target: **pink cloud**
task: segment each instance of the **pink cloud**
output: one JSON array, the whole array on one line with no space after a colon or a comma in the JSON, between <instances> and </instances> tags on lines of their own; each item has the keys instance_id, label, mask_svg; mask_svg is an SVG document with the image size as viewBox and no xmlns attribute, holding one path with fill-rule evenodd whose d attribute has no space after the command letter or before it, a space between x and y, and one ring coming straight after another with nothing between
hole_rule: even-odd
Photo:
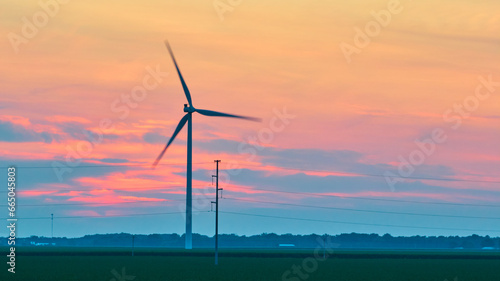
<instances>
[{"instance_id":1,"label":"pink cloud","mask_svg":"<svg viewBox=\"0 0 500 281\"><path fill-rule=\"evenodd\" d=\"M159 202L168 201L170 200L159 198L151 198L145 197L127 196L119 196L118 198L129 201L148 201Z\"/></svg>"},{"instance_id":2,"label":"pink cloud","mask_svg":"<svg viewBox=\"0 0 500 281\"><path fill-rule=\"evenodd\" d=\"M53 191L35 190L28 190L24 191L18 191L18 193L20 196L27 197L34 197L44 195L52 194L56 192L57 191Z\"/></svg>"}]
</instances>

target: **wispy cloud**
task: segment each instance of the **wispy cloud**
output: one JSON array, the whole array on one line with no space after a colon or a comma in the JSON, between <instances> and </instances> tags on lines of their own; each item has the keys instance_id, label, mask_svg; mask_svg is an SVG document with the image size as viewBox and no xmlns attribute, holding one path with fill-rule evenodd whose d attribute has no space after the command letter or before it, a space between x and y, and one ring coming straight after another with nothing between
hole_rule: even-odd
<instances>
[{"instance_id":1,"label":"wispy cloud","mask_svg":"<svg viewBox=\"0 0 500 281\"><path fill-rule=\"evenodd\" d=\"M34 130L25 127L8 121L0 120L0 141L9 142L40 142L51 143L55 138L51 133L45 132L38 132Z\"/></svg>"}]
</instances>

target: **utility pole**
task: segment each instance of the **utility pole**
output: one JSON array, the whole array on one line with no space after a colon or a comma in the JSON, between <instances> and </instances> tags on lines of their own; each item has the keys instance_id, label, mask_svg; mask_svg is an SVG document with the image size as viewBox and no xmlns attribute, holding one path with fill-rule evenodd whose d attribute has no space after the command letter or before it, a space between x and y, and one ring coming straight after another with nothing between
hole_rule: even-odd
<instances>
[{"instance_id":1,"label":"utility pole","mask_svg":"<svg viewBox=\"0 0 500 281\"><path fill-rule=\"evenodd\" d=\"M219 190L223 190L224 189L219 189L218 185L219 173L219 164L222 160L213 160L216 164L216 175L212 175L212 179L214 176L216 179L216 201L211 203L215 203L216 207L215 226L215 265L218 265L218 198L219 198L218 194Z\"/></svg>"},{"instance_id":2,"label":"utility pole","mask_svg":"<svg viewBox=\"0 0 500 281\"><path fill-rule=\"evenodd\" d=\"M53 214L51 214L51 237L53 240Z\"/></svg>"}]
</instances>

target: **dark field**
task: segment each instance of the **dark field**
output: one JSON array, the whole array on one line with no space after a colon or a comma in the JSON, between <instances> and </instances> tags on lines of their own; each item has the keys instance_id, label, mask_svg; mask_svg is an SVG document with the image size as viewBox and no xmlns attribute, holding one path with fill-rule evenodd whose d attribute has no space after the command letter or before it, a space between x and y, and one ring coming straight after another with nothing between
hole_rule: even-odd
<instances>
[{"instance_id":1,"label":"dark field","mask_svg":"<svg viewBox=\"0 0 500 281\"><path fill-rule=\"evenodd\" d=\"M315 256L312 250L221 250L219 265L214 267L214 259L212 250L197 250L189 251L174 249L136 249L135 256L131 256L130 249L108 248L17 248L16 274L8 273L6 263L0 275L0 280L97 280L107 281L144 280L186 281L193 280L295 280L332 280L353 281L370 280L385 281L424 280L447 281L484 280L493 281L500 280L500 252L466 251L364 251L334 250L326 260L322 260L323 252ZM301 268L293 271L294 265ZM7 248L2 248L3 252L7 254Z\"/></svg>"}]
</instances>

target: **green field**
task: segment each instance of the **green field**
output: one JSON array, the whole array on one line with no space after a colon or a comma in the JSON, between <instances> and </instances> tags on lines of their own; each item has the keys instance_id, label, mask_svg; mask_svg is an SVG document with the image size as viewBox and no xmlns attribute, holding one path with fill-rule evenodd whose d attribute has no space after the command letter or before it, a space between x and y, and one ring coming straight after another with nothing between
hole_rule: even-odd
<instances>
[{"instance_id":1,"label":"green field","mask_svg":"<svg viewBox=\"0 0 500 281\"><path fill-rule=\"evenodd\" d=\"M448 251L358 251L336 250L325 260L318 260L324 253L314 256L313 250L221 250L219 266L215 266L212 250L198 250L188 251L176 249L137 249L132 257L129 249L111 248L30 248L17 248L16 274L7 273L7 265L0 275L0 280L28 280L32 281L75 280L100 280L104 281L147 280L183 281L198 280L240 280L244 281L265 280L331 280L354 281L368 280L387 281L422 280L422 281L483 280L493 281L500 280L500 252ZM301 266L300 272L294 274L291 269L294 265ZM283 273L289 272L283 279ZM3 248L4 254L8 250Z\"/></svg>"}]
</instances>

